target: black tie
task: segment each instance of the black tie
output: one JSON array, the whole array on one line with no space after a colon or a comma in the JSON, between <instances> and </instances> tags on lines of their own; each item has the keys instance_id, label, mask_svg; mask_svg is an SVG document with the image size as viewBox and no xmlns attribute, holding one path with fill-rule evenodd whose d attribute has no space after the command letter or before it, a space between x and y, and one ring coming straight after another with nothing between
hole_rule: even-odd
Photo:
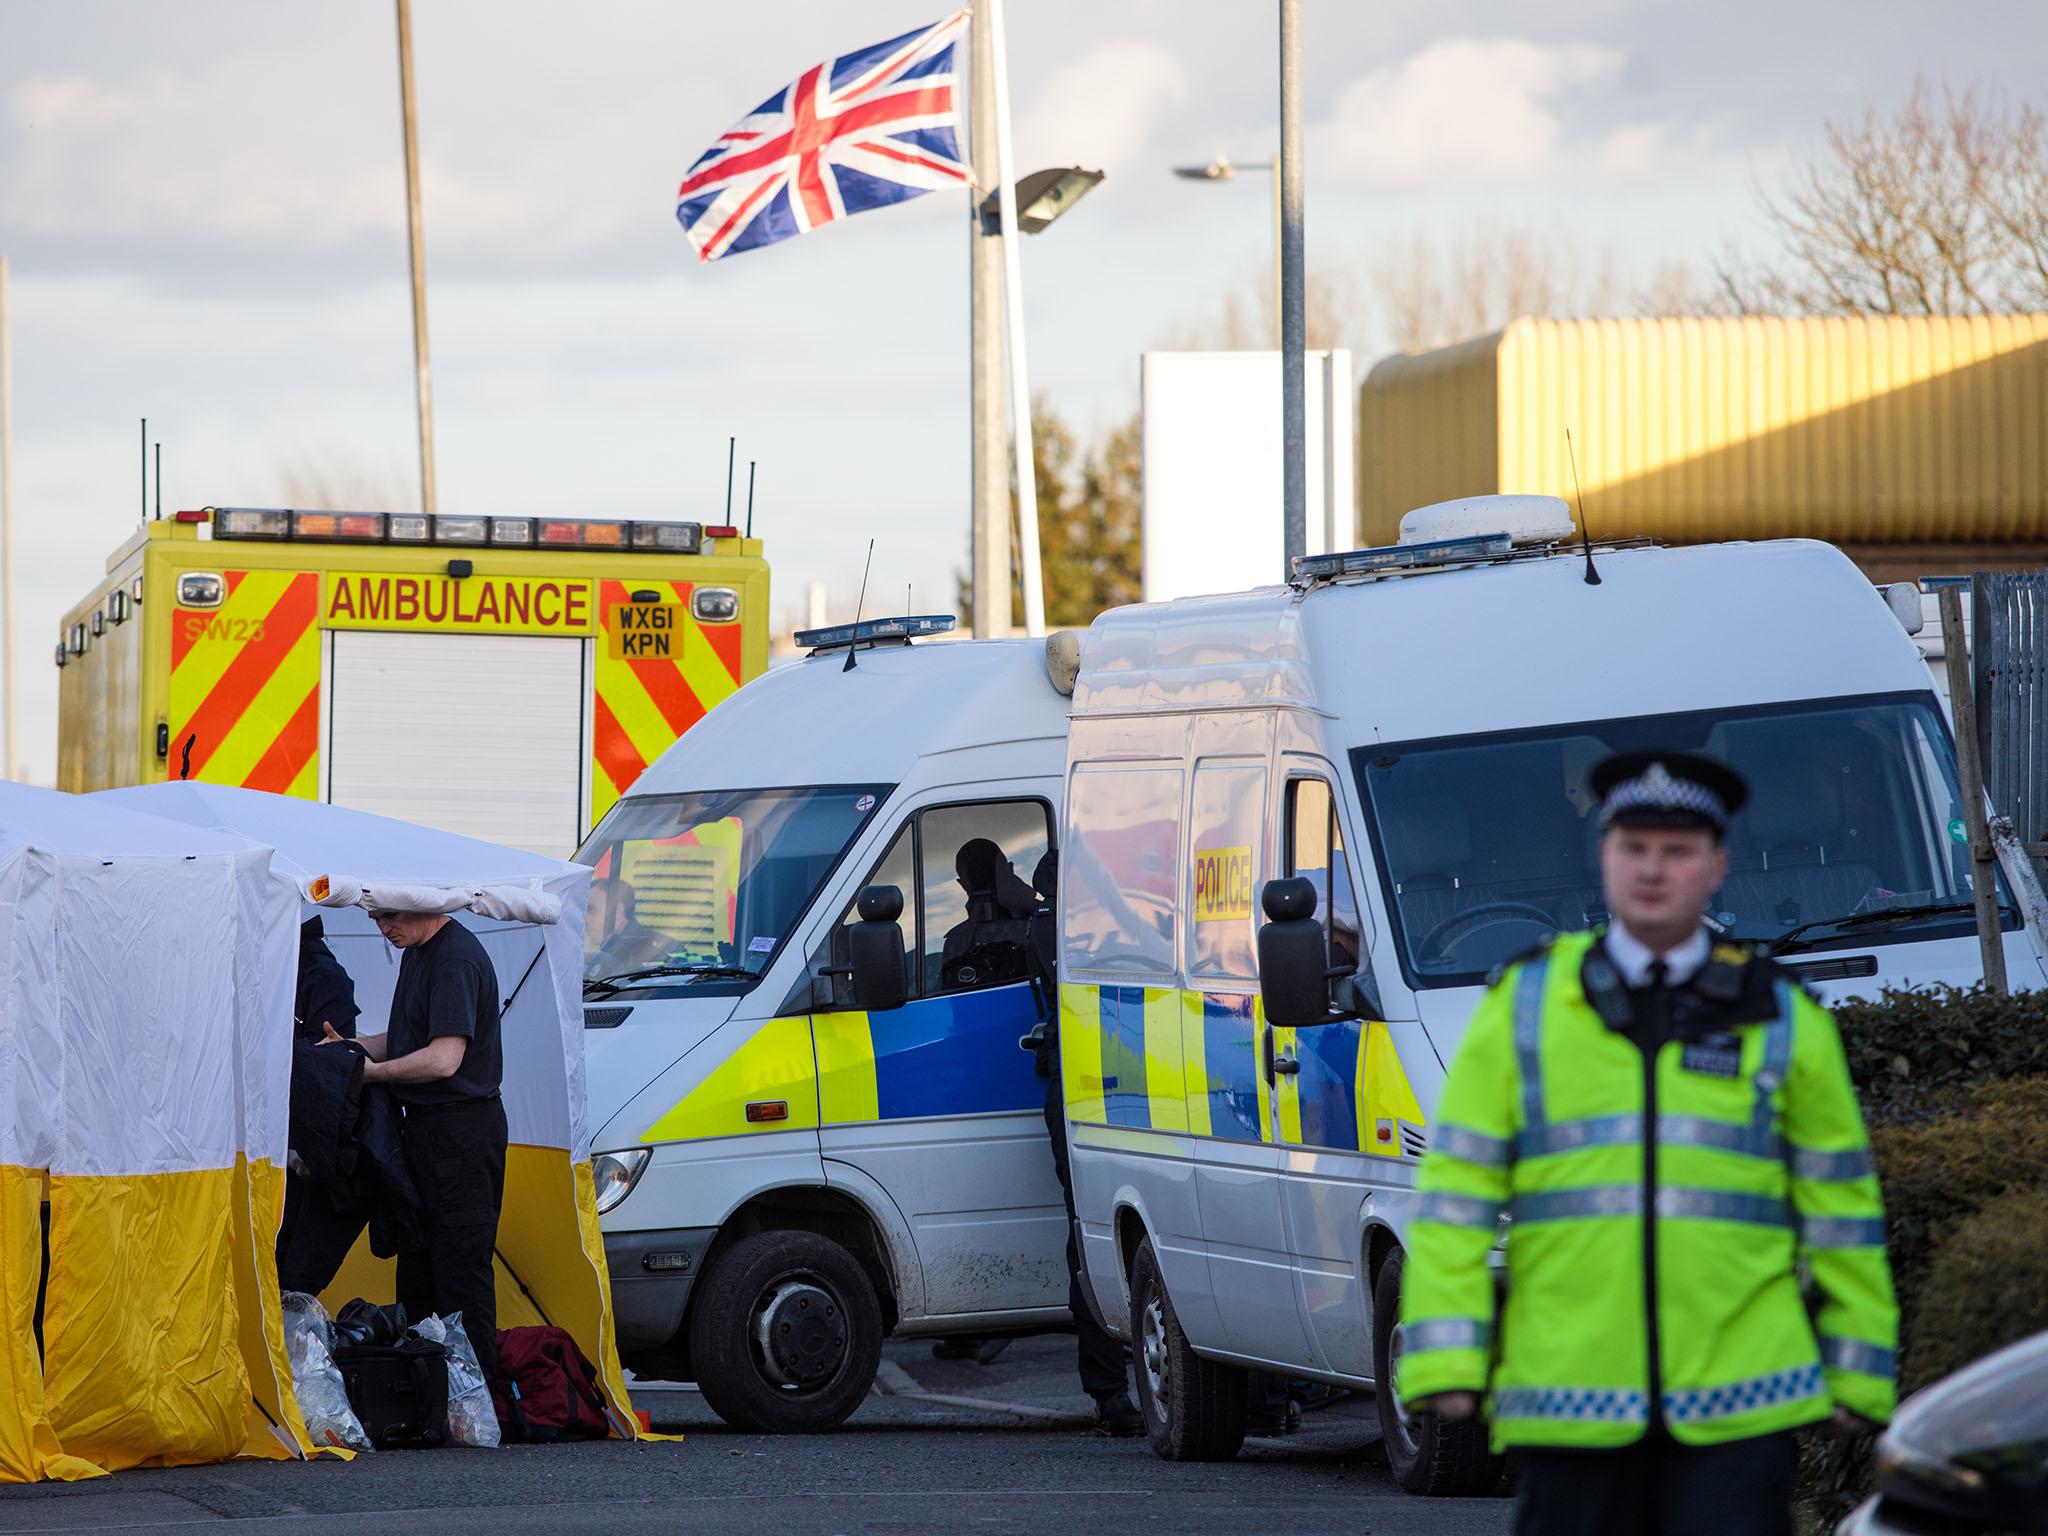
<instances>
[{"instance_id":1,"label":"black tie","mask_svg":"<svg viewBox=\"0 0 2048 1536\"><path fill-rule=\"evenodd\" d=\"M1652 1057L1669 1034L1671 1011L1671 994L1668 989L1669 966L1662 957L1653 959L1647 969L1644 990L1644 1000Z\"/></svg>"}]
</instances>

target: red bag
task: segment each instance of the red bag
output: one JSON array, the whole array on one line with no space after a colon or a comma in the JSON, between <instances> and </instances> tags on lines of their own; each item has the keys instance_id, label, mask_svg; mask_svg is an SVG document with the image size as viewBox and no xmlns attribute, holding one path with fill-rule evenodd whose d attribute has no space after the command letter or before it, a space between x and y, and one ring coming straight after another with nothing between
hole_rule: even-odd
<instances>
[{"instance_id":1,"label":"red bag","mask_svg":"<svg viewBox=\"0 0 2048 1536\"><path fill-rule=\"evenodd\" d=\"M566 1331L549 1325L498 1330L498 1370L491 1384L493 1400L503 1438L509 1441L549 1441L608 1437L612 1426L595 1370Z\"/></svg>"}]
</instances>

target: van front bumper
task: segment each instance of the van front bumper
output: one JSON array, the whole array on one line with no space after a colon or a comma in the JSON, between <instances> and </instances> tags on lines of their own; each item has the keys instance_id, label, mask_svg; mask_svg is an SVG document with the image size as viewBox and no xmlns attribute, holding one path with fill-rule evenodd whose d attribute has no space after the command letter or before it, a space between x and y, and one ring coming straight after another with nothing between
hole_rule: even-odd
<instances>
[{"instance_id":1,"label":"van front bumper","mask_svg":"<svg viewBox=\"0 0 2048 1536\"><path fill-rule=\"evenodd\" d=\"M621 1355L664 1349L675 1338L681 1327L691 1289L718 1228L701 1228L605 1233L604 1244Z\"/></svg>"}]
</instances>

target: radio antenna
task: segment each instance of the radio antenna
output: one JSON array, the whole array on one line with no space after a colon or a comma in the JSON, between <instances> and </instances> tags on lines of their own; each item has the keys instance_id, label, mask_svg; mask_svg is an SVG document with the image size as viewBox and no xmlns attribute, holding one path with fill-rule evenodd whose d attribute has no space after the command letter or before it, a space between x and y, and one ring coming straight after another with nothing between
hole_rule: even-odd
<instances>
[{"instance_id":1,"label":"radio antenna","mask_svg":"<svg viewBox=\"0 0 2048 1536\"><path fill-rule=\"evenodd\" d=\"M745 536L751 540L752 534L752 521L755 479L755 461L750 461L749 468L749 481L746 508Z\"/></svg>"},{"instance_id":2,"label":"radio antenna","mask_svg":"<svg viewBox=\"0 0 2048 1536\"><path fill-rule=\"evenodd\" d=\"M161 444L159 440L154 445L155 469L155 509L154 516L157 521L161 519Z\"/></svg>"},{"instance_id":3,"label":"radio antenna","mask_svg":"<svg viewBox=\"0 0 2048 1536\"><path fill-rule=\"evenodd\" d=\"M1583 494L1576 465L1575 451L1570 430L1567 426L1565 433L1569 460L1573 478L1575 495L1578 501L1579 518L1585 562L1584 583L1590 585L1601 585L1601 578L1595 568L1590 536L1590 529L1586 516Z\"/></svg>"},{"instance_id":4,"label":"radio antenna","mask_svg":"<svg viewBox=\"0 0 2048 1536\"><path fill-rule=\"evenodd\" d=\"M854 637L848 648L847 658L842 671L855 670L858 645L858 627L864 611L865 588L871 568L875 540L871 538L856 610Z\"/></svg>"},{"instance_id":5,"label":"radio antenna","mask_svg":"<svg viewBox=\"0 0 2048 1536\"><path fill-rule=\"evenodd\" d=\"M148 488L149 483L147 418L143 417L140 421L141 474L140 505L140 520L145 523L149 520Z\"/></svg>"},{"instance_id":6,"label":"radio antenna","mask_svg":"<svg viewBox=\"0 0 2048 1536\"><path fill-rule=\"evenodd\" d=\"M728 471L728 480L725 507L725 520L727 527L731 524L734 472L736 449L736 436L729 436Z\"/></svg>"}]
</instances>

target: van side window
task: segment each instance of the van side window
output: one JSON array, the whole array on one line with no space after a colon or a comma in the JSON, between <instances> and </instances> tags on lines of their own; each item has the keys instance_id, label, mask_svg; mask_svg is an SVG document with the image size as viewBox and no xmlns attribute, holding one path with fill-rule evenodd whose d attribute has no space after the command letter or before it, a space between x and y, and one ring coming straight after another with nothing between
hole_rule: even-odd
<instances>
[{"instance_id":1,"label":"van side window","mask_svg":"<svg viewBox=\"0 0 2048 1536\"><path fill-rule=\"evenodd\" d=\"M1288 784L1286 874L1311 879L1317 888L1317 917L1326 932L1331 965L1359 966L1363 953L1359 919L1344 846L1341 823L1329 785L1321 779L1297 778Z\"/></svg>"},{"instance_id":2,"label":"van side window","mask_svg":"<svg viewBox=\"0 0 2048 1536\"><path fill-rule=\"evenodd\" d=\"M1027 925L1038 904L1032 878L1050 846L1049 808L1040 800L1014 800L937 807L921 812L921 907L924 928L920 948L924 995L954 993L1025 980L1030 974Z\"/></svg>"},{"instance_id":3,"label":"van side window","mask_svg":"<svg viewBox=\"0 0 2048 1536\"><path fill-rule=\"evenodd\" d=\"M1069 845L1062 849L1062 974L1091 971L1155 977L1168 983L1177 976L1176 929L1183 777L1182 768L1119 763L1077 765L1069 779L1068 798Z\"/></svg>"},{"instance_id":4,"label":"van side window","mask_svg":"<svg viewBox=\"0 0 2048 1536\"><path fill-rule=\"evenodd\" d=\"M1263 761L1236 762L1204 759L1195 764L1188 832L1185 905L1190 918L1187 930L1187 970L1191 977L1256 981L1256 892L1261 884L1266 768Z\"/></svg>"},{"instance_id":5,"label":"van side window","mask_svg":"<svg viewBox=\"0 0 2048 1536\"><path fill-rule=\"evenodd\" d=\"M1030 974L1031 917L1041 904L1034 880L1052 881L1050 868L1040 869L1051 845L1050 809L1043 800L1019 799L932 807L909 818L863 885L896 885L905 900L898 926L903 936L909 996L928 997L976 990L1025 980ZM858 919L857 896L842 915L840 932ZM844 963L844 943L835 932L833 950L835 963Z\"/></svg>"},{"instance_id":6,"label":"van side window","mask_svg":"<svg viewBox=\"0 0 2048 1536\"><path fill-rule=\"evenodd\" d=\"M916 916L918 895L915 862L915 818L905 823L880 862L864 884L894 886L903 894L903 908L896 924L901 934L906 962L906 980L910 994L915 995ZM839 923L841 932L859 919L857 894ZM834 962L845 963L846 951L840 934L834 934Z\"/></svg>"}]
</instances>

